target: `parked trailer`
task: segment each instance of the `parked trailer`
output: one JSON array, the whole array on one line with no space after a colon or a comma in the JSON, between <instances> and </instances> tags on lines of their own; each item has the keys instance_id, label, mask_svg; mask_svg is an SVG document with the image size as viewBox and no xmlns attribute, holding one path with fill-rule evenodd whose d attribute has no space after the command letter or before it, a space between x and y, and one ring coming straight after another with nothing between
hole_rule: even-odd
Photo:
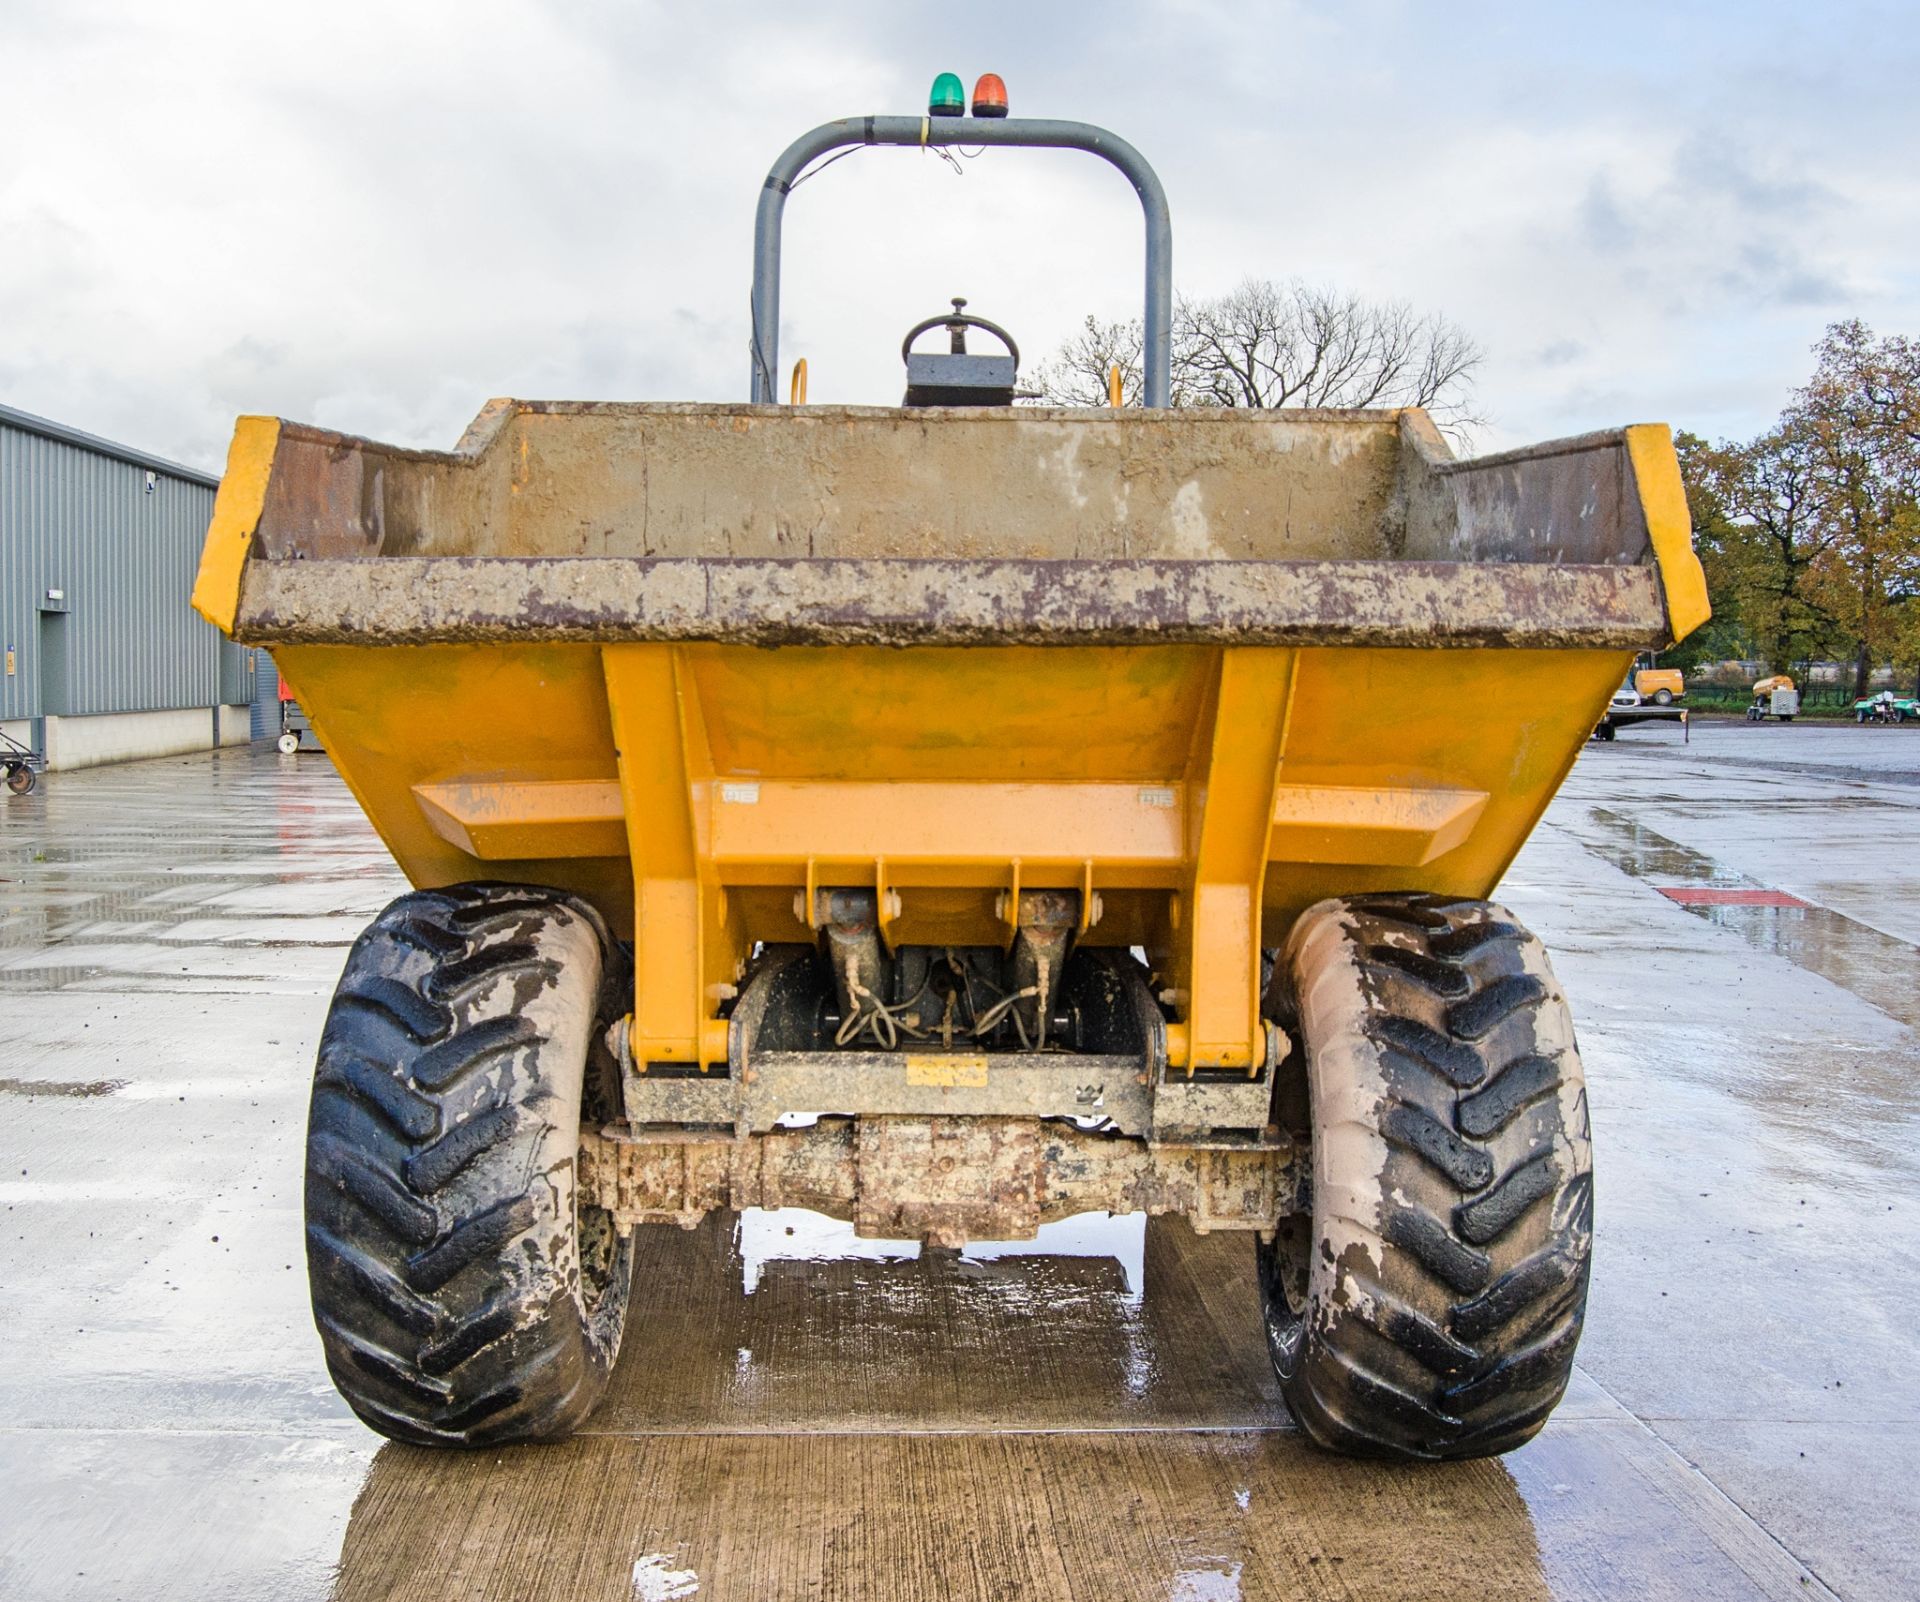
<instances>
[{"instance_id":1,"label":"parked trailer","mask_svg":"<svg viewBox=\"0 0 1920 1602\"><path fill-rule=\"evenodd\" d=\"M1669 704L1649 703L1632 706L1610 706L1592 731L1594 739L1610 742L1616 739L1619 728L1652 722L1679 722L1683 729L1683 743L1690 743L1690 715L1688 709Z\"/></svg>"},{"instance_id":2,"label":"parked trailer","mask_svg":"<svg viewBox=\"0 0 1920 1602\"><path fill-rule=\"evenodd\" d=\"M1763 721L1770 716L1782 722L1791 722L1800 712L1800 696L1792 679L1785 675L1778 675L1757 681L1752 690L1753 698L1745 714L1748 721Z\"/></svg>"},{"instance_id":3,"label":"parked trailer","mask_svg":"<svg viewBox=\"0 0 1920 1602\"><path fill-rule=\"evenodd\" d=\"M1502 1452L1533 1435L1565 1389L1584 1304L1592 1215L1587 1117L1571 1018L1542 946L1489 897L1634 660L1696 628L1708 611L1669 430L1653 424L1457 462L1422 411L1167 410L1170 224L1152 169L1112 133L1075 123L940 115L847 119L797 141L760 190L751 405L491 402L453 452L406 450L270 417L239 420L195 604L236 638L269 645L353 792L414 885L354 945L319 1047L307 1154L310 1286L333 1378L362 1419L400 1440L471 1446L567 1434L598 1400L627 1318L655 1316L650 1286L630 1286L635 1231L747 1206L820 1208L870 1236L1005 1240L1083 1210L1169 1214L1251 1236L1274 1362L1289 1406L1316 1441L1351 1452L1435 1458ZM1078 147L1118 165L1143 199L1149 247L1146 409L774 405L781 205L808 162L858 144ZM968 353L960 309L951 349L908 380L1011 399L1003 356Z\"/></svg>"},{"instance_id":4,"label":"parked trailer","mask_svg":"<svg viewBox=\"0 0 1920 1602\"><path fill-rule=\"evenodd\" d=\"M41 751L0 731L0 777L4 778L6 788L12 795L27 795L36 788L39 774L45 767L45 757Z\"/></svg>"}]
</instances>

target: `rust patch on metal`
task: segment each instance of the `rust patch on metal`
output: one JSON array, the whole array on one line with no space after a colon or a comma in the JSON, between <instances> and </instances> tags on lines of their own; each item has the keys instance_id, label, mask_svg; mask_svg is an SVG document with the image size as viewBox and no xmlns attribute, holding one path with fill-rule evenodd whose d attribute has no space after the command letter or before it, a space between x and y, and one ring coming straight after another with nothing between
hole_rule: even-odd
<instances>
[{"instance_id":1,"label":"rust patch on metal","mask_svg":"<svg viewBox=\"0 0 1920 1602\"><path fill-rule=\"evenodd\" d=\"M936 1245L961 1246L969 1239L1027 1239L1036 1234L1043 1183L1037 1120L956 1117L952 1118L870 1118L856 1121L857 1187L854 1208L856 1233L876 1238L925 1238Z\"/></svg>"},{"instance_id":2,"label":"rust patch on metal","mask_svg":"<svg viewBox=\"0 0 1920 1602\"><path fill-rule=\"evenodd\" d=\"M795 1205L852 1220L860 1234L889 1238L925 1237L940 1243L1031 1238L1041 1223L1092 1211L1184 1214L1195 1228L1270 1229L1298 1185L1303 1154L1289 1142L1156 1144L1038 1119L974 1117L823 1118L814 1126L735 1138L723 1132L629 1130L625 1125L583 1134L578 1169L581 1203L608 1209L622 1225L669 1222L692 1228L709 1210Z\"/></svg>"}]
</instances>

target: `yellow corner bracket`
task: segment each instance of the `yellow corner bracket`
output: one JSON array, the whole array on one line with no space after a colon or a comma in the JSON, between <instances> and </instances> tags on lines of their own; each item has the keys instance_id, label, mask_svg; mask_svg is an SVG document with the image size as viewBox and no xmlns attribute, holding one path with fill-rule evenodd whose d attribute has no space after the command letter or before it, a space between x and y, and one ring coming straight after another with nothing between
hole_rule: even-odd
<instances>
[{"instance_id":1,"label":"yellow corner bracket","mask_svg":"<svg viewBox=\"0 0 1920 1602\"><path fill-rule=\"evenodd\" d=\"M268 482L281 428L278 418L245 415L237 420L225 470L217 495L191 599L192 607L207 621L230 635L238 609L242 571L262 514Z\"/></svg>"},{"instance_id":2,"label":"yellow corner bracket","mask_svg":"<svg viewBox=\"0 0 1920 1602\"><path fill-rule=\"evenodd\" d=\"M1625 430L1625 440L1665 597L1672 640L1677 643L1710 618L1711 610L1704 571L1694 548L1684 486L1669 426L1662 424L1632 425Z\"/></svg>"}]
</instances>

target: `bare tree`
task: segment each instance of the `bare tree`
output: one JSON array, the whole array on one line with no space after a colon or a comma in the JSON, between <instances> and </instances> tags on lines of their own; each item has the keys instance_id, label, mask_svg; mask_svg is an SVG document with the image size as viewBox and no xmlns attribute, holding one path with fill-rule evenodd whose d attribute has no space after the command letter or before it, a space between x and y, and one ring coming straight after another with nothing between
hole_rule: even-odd
<instances>
[{"instance_id":1,"label":"bare tree","mask_svg":"<svg viewBox=\"0 0 1920 1602\"><path fill-rule=\"evenodd\" d=\"M1089 314L1079 332L1067 339L1033 376L1041 401L1049 405L1103 407L1109 404L1109 373L1115 365L1121 370L1125 404L1139 405L1143 388L1143 334L1140 320L1104 323Z\"/></svg>"},{"instance_id":2,"label":"bare tree","mask_svg":"<svg viewBox=\"0 0 1920 1602\"><path fill-rule=\"evenodd\" d=\"M1270 407L1287 406L1340 407L1423 406L1453 430L1471 426L1471 380L1484 355L1473 338L1442 316L1418 313L1404 303L1372 301L1300 283L1249 280L1223 296L1177 303L1173 326L1172 401L1177 406ZM1126 402L1138 403L1142 376L1142 337L1140 321L1106 322L1091 317L1035 374L1043 398L1051 404L1105 406L1109 369L1120 365Z\"/></svg>"}]
</instances>

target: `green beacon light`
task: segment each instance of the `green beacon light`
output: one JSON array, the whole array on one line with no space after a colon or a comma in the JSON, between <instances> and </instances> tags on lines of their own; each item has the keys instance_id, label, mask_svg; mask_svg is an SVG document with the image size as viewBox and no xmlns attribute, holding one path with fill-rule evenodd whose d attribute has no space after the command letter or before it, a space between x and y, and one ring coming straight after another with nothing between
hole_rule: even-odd
<instances>
[{"instance_id":1,"label":"green beacon light","mask_svg":"<svg viewBox=\"0 0 1920 1602\"><path fill-rule=\"evenodd\" d=\"M943 72L935 78L930 92L928 114L933 117L963 117L966 112L966 102L964 89L961 79L951 72Z\"/></svg>"}]
</instances>

